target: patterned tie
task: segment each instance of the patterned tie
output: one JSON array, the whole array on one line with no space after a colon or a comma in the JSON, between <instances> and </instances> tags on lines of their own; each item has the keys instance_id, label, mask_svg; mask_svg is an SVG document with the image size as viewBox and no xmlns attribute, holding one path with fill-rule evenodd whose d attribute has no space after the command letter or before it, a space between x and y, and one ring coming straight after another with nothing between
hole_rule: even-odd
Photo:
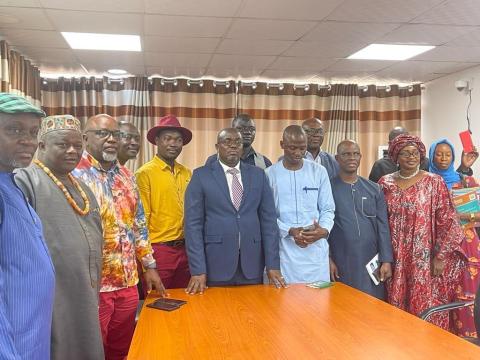
<instances>
[{"instance_id":1,"label":"patterned tie","mask_svg":"<svg viewBox=\"0 0 480 360\"><path fill-rule=\"evenodd\" d=\"M240 171L234 168L227 170L227 174L228 173L232 175L232 192L233 204L237 211L238 211L239 208L242 200L243 194L243 189L237 175L241 172Z\"/></svg>"}]
</instances>

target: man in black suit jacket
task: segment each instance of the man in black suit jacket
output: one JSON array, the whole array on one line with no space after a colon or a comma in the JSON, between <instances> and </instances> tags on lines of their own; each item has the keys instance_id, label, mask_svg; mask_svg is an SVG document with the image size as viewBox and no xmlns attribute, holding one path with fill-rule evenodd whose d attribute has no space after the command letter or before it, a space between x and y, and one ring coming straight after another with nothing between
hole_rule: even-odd
<instances>
[{"instance_id":1,"label":"man in black suit jacket","mask_svg":"<svg viewBox=\"0 0 480 360\"><path fill-rule=\"evenodd\" d=\"M258 284L263 283L263 274L265 266L270 282L278 287L287 285L280 272L279 255L279 240L273 196L265 174L262 169L240 162L240 157L242 150L242 137L238 130L231 128L222 130L218 135L216 147L219 159L201 167L195 169L185 195L185 238L190 270L192 276L186 291L191 294L203 292L207 285L212 286Z\"/></svg>"}]
</instances>

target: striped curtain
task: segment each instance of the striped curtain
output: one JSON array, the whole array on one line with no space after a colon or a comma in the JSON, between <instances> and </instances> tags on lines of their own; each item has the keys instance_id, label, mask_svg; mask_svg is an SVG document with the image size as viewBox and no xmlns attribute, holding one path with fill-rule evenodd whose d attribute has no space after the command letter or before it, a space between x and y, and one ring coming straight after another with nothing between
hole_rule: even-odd
<instances>
[{"instance_id":1,"label":"striped curtain","mask_svg":"<svg viewBox=\"0 0 480 360\"><path fill-rule=\"evenodd\" d=\"M185 147L178 161L193 169L203 164L207 156L215 152L216 135L218 130L229 125L235 111L235 82L223 83L206 80L195 82L185 79L172 80L158 79L149 80L145 77L133 77L118 81L111 81L106 78L101 79L89 78L45 80L42 86L43 107L47 115L60 114L72 114L81 120L83 124L91 116L101 113L105 113L115 117L118 121L127 121L136 125L144 139L137 160L127 162L127 166L133 171L155 155L155 147L146 140L147 131L153 127L157 119L167 114L175 114L182 124L194 133L192 142Z\"/></svg>"},{"instance_id":2,"label":"striped curtain","mask_svg":"<svg viewBox=\"0 0 480 360\"><path fill-rule=\"evenodd\" d=\"M359 122L358 139L363 155L360 170L360 174L368 176L372 165L378 158L378 149L380 145L388 146L388 134L393 127L398 126L402 126L408 130L411 134L420 135L421 115L421 86L418 84L405 88L401 88L397 85L393 85L385 87L378 87L372 86L359 90Z\"/></svg>"},{"instance_id":3,"label":"striped curtain","mask_svg":"<svg viewBox=\"0 0 480 360\"><path fill-rule=\"evenodd\" d=\"M232 119L235 114L235 81L219 82L211 80L202 80L198 81L183 79L170 80L155 78L151 86L150 93L153 117L157 119L169 114L175 114L182 125L193 132L192 142L185 146L177 161L192 169L203 165L207 157L215 153L215 146L217 133L221 128L229 127Z\"/></svg>"},{"instance_id":4,"label":"striped curtain","mask_svg":"<svg viewBox=\"0 0 480 360\"><path fill-rule=\"evenodd\" d=\"M281 154L279 143L284 128L291 124L300 124L304 120L311 117L317 117L324 122L326 133L323 149L328 152L335 153L336 145L342 140L347 138L356 139L358 123L358 106L357 85L349 85L337 84L327 87L320 87L315 84L304 85L300 86L292 84L240 83L238 94L238 112L250 114L256 120L257 132L254 148L275 162Z\"/></svg>"},{"instance_id":5,"label":"striped curtain","mask_svg":"<svg viewBox=\"0 0 480 360\"><path fill-rule=\"evenodd\" d=\"M1 92L11 92L25 97L33 104L39 107L41 106L40 97L41 99L41 92L40 88L41 80L39 69L32 65L30 61L25 59L22 55L17 52L10 49L6 41L2 40L0 43L0 88Z\"/></svg>"}]
</instances>

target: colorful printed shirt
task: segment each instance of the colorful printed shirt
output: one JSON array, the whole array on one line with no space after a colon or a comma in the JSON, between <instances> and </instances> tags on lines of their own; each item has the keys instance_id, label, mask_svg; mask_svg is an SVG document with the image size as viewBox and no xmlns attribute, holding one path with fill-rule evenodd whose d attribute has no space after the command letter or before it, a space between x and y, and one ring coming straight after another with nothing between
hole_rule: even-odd
<instances>
[{"instance_id":1,"label":"colorful printed shirt","mask_svg":"<svg viewBox=\"0 0 480 360\"><path fill-rule=\"evenodd\" d=\"M137 285L138 281L136 258L145 266L154 262L153 253L149 239L143 206L140 199L135 177L127 168L116 163L108 170L104 170L99 162L91 155L85 151L77 168L73 171L73 175L83 180L93 192L99 204L103 227L104 243L101 292L107 292Z\"/></svg>"}]
</instances>

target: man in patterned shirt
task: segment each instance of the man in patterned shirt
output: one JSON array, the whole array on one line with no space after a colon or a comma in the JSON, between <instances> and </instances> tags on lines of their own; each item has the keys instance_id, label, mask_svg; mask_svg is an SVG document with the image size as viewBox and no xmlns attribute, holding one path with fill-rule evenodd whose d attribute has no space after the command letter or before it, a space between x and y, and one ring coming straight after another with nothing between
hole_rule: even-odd
<instances>
[{"instance_id":1,"label":"man in patterned shirt","mask_svg":"<svg viewBox=\"0 0 480 360\"><path fill-rule=\"evenodd\" d=\"M106 360L122 359L126 357L133 334L135 314L138 303L138 294L136 286L139 280L137 271L136 258L140 261L145 269L144 277L148 292L153 286L163 297L165 290L157 272L143 210L134 176L128 169L118 163L117 156L120 133L116 120L107 114L99 114L88 119L84 133L85 150L81 160L73 174L81 179L91 188L99 204L102 219L104 240L102 278L99 303L99 314Z\"/></svg>"}]
</instances>

